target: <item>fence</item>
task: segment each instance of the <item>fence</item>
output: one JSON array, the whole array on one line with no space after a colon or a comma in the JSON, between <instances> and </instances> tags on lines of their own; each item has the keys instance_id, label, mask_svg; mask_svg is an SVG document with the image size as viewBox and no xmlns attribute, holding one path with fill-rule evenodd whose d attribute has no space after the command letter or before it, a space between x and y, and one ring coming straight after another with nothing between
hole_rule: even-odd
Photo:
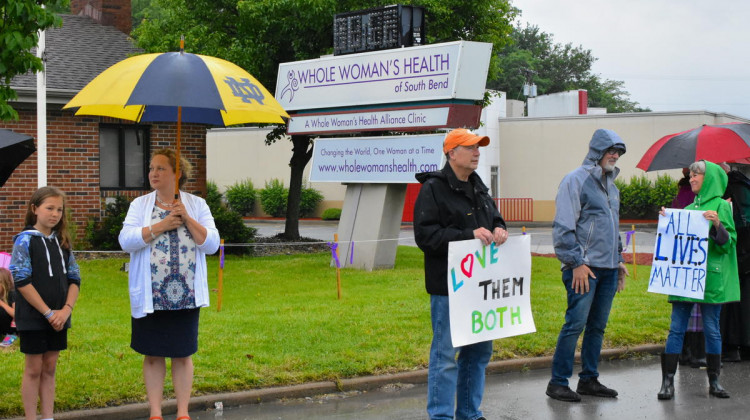
<instances>
[{"instance_id":1,"label":"fence","mask_svg":"<svg viewBox=\"0 0 750 420\"><path fill-rule=\"evenodd\" d=\"M505 221L533 221L533 198L496 198L495 200L502 216Z\"/></svg>"}]
</instances>

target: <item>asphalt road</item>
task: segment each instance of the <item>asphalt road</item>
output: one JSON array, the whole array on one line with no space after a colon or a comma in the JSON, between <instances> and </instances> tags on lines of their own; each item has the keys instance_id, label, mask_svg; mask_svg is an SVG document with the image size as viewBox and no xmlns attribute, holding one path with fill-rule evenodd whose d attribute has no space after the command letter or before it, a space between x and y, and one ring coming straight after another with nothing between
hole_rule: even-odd
<instances>
[{"instance_id":1,"label":"asphalt road","mask_svg":"<svg viewBox=\"0 0 750 420\"><path fill-rule=\"evenodd\" d=\"M543 254L553 254L552 235L552 226L532 226L524 228L522 223L514 222L507 227L510 235L521 235L524 231L531 236L531 252ZM632 230L632 225L620 225L621 235L624 244L628 242L625 251L632 252L634 242L636 247L636 252L640 253L644 252L649 253L653 251L655 240L655 227L645 226L636 226L634 238L628 241L626 232ZM332 241L338 227L338 221L300 221L300 235L304 237L327 241ZM256 228L258 236L273 236L284 231L284 221L272 220L247 220L246 225ZM403 224L400 230L398 241L399 245L415 246L413 227L409 224Z\"/></svg>"},{"instance_id":2,"label":"asphalt road","mask_svg":"<svg viewBox=\"0 0 750 420\"><path fill-rule=\"evenodd\" d=\"M583 396L581 403L566 403L550 399L544 394L550 373L549 368L518 372L488 375L482 408L487 419L525 420L538 419L571 420L576 419L679 419L686 420L709 419L744 419L750 417L750 401L748 387L750 375L750 362L726 364L722 372L721 383L731 393L731 398L724 400L709 396L705 369L679 368L675 381L675 400L659 402L657 395L661 381L660 367L658 357L649 355L644 359L605 361L600 364L600 381L619 391L620 395L614 399ZM305 398L225 408L221 411L214 410L190 413L194 420L282 420L303 418L307 420L338 419L376 420L385 419L426 419L426 385L389 385L375 391L328 394ZM573 389L578 380L575 376L571 381Z\"/></svg>"}]
</instances>

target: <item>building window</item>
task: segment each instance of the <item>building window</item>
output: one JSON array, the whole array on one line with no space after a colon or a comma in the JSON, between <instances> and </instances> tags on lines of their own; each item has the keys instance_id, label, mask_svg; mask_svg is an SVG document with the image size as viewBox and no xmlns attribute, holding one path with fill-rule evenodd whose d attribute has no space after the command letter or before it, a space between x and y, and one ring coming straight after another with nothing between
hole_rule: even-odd
<instances>
[{"instance_id":1,"label":"building window","mask_svg":"<svg viewBox=\"0 0 750 420\"><path fill-rule=\"evenodd\" d=\"M141 189L148 188L148 179L147 174L150 138L149 127L134 125L119 125L101 124L100 129L99 151L100 155L100 188L105 189Z\"/></svg>"}]
</instances>

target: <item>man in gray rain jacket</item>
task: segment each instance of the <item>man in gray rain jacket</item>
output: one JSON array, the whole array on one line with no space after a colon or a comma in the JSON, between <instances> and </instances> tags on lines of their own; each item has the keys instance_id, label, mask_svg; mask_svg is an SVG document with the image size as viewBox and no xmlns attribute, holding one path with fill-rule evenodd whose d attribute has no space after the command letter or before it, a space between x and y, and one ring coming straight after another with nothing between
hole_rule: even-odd
<instances>
[{"instance_id":1,"label":"man in gray rain jacket","mask_svg":"<svg viewBox=\"0 0 750 420\"><path fill-rule=\"evenodd\" d=\"M615 166L617 161L626 151L625 144L614 131L599 128L594 133L589 145L589 151L582 165L565 176L559 186L556 201L556 211L553 227L553 240L555 252L562 265L562 279L566 289L568 306L565 315L565 322L559 335L552 366L552 376L546 391L547 395L557 400L575 402L581 399L580 394L604 397L617 397L617 392L601 384L598 380L598 363L605 329L615 293L624 288L624 277L628 274L621 255L622 248L619 233L619 191L613 182L620 170ZM572 376L575 351L578 338L585 329L581 352L582 366L576 393L569 388L568 379Z\"/></svg>"}]
</instances>

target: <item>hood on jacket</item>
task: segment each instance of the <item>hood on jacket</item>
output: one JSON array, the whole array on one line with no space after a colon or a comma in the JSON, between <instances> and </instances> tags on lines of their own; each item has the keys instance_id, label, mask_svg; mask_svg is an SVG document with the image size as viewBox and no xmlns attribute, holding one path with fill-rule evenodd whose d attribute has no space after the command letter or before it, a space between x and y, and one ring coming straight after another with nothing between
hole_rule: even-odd
<instances>
[{"instance_id":1,"label":"hood on jacket","mask_svg":"<svg viewBox=\"0 0 750 420\"><path fill-rule=\"evenodd\" d=\"M588 154L584 160L583 165L597 165L604 155L604 152L611 147L615 146L624 150L626 150L625 144L618 134L611 130L607 129L597 129L592 136L590 141Z\"/></svg>"},{"instance_id":2,"label":"hood on jacket","mask_svg":"<svg viewBox=\"0 0 750 420\"><path fill-rule=\"evenodd\" d=\"M704 160L706 167L703 183L696 199L696 202L703 204L714 198L720 198L723 196L728 184L728 177L725 171L717 164Z\"/></svg>"},{"instance_id":3,"label":"hood on jacket","mask_svg":"<svg viewBox=\"0 0 750 420\"><path fill-rule=\"evenodd\" d=\"M746 188L750 189L750 178L749 178L744 174L736 170L733 170L727 173L728 179L732 181L732 182L744 184Z\"/></svg>"},{"instance_id":4,"label":"hood on jacket","mask_svg":"<svg viewBox=\"0 0 750 420\"><path fill-rule=\"evenodd\" d=\"M48 237L41 232L36 229L32 226L26 226L24 230L17 234L13 236L13 241L15 242L17 238L24 235L41 237L45 248L46 254L47 264L48 262L49 275L52 276L53 274L50 259L49 249L46 242L44 239L46 238L57 243L57 248L61 258L62 263L62 267L63 273L67 274L67 270L65 266L65 258L63 253L55 231Z\"/></svg>"}]
</instances>

